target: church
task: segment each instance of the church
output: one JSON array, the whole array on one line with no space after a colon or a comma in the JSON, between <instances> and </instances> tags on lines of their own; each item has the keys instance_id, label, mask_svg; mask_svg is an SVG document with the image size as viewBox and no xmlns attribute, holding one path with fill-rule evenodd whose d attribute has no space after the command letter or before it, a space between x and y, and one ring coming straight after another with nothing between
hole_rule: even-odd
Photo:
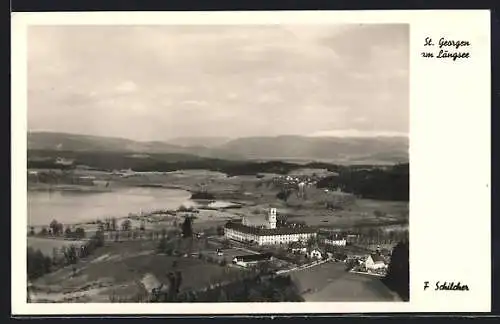
<instances>
[{"instance_id":1,"label":"church","mask_svg":"<svg viewBox=\"0 0 500 324\"><path fill-rule=\"evenodd\" d=\"M232 240L248 243L252 243L260 245L272 245L287 244L300 241L304 242L317 235L316 231L307 227L277 227L277 215L276 208L271 208L268 214L264 219L260 219L257 217L245 217L240 221L235 222L235 221L228 222L225 226L224 231L225 238Z\"/></svg>"}]
</instances>

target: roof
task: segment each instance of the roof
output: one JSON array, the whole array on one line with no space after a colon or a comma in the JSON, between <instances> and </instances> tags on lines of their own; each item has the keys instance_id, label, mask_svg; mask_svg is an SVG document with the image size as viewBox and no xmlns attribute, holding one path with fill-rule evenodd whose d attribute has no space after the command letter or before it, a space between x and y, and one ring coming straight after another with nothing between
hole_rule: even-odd
<instances>
[{"instance_id":1,"label":"roof","mask_svg":"<svg viewBox=\"0 0 500 324\"><path fill-rule=\"evenodd\" d=\"M252 216L248 217L248 216L244 218L245 223L246 221L247 226L263 226L268 224L269 223L265 216L261 215L256 215L258 216Z\"/></svg>"},{"instance_id":2,"label":"roof","mask_svg":"<svg viewBox=\"0 0 500 324\"><path fill-rule=\"evenodd\" d=\"M317 233L314 229L306 227L295 228L285 227L279 227L275 229L269 229L253 227L246 226L241 223L237 222L227 222L224 228L231 229L248 234L252 234L260 236L280 235L299 234L308 234Z\"/></svg>"},{"instance_id":3,"label":"roof","mask_svg":"<svg viewBox=\"0 0 500 324\"><path fill-rule=\"evenodd\" d=\"M153 289L158 288L162 285L161 283L154 275L150 274L146 274L142 279L141 282L146 290L148 291L152 291Z\"/></svg>"},{"instance_id":4,"label":"roof","mask_svg":"<svg viewBox=\"0 0 500 324\"><path fill-rule=\"evenodd\" d=\"M305 246L299 242L295 241L293 243L292 241L289 245L289 247L293 249L294 248L305 248Z\"/></svg>"},{"instance_id":5,"label":"roof","mask_svg":"<svg viewBox=\"0 0 500 324\"><path fill-rule=\"evenodd\" d=\"M372 259L375 263L380 262L386 263L385 262L385 261L383 257L381 255L377 254L372 254L370 255Z\"/></svg>"},{"instance_id":6,"label":"roof","mask_svg":"<svg viewBox=\"0 0 500 324\"><path fill-rule=\"evenodd\" d=\"M261 254L253 254L249 255L235 256L235 260L236 259L239 261L247 262L256 261L268 260L269 259L273 256L272 255L271 253L265 253Z\"/></svg>"}]
</instances>

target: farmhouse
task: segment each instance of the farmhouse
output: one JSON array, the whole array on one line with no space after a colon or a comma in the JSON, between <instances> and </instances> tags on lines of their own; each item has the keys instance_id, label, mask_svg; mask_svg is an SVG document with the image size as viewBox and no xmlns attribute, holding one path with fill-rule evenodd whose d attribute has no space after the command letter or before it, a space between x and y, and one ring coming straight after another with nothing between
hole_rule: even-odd
<instances>
[{"instance_id":1,"label":"farmhouse","mask_svg":"<svg viewBox=\"0 0 500 324\"><path fill-rule=\"evenodd\" d=\"M370 254L365 262L365 265L368 270L374 270L383 269L387 268L387 266L384 259L381 255L377 254Z\"/></svg>"},{"instance_id":2,"label":"farmhouse","mask_svg":"<svg viewBox=\"0 0 500 324\"><path fill-rule=\"evenodd\" d=\"M332 237L330 238L324 239L324 241L323 241L326 245L339 246L346 246L347 242L348 241L344 238L336 237Z\"/></svg>"},{"instance_id":3,"label":"farmhouse","mask_svg":"<svg viewBox=\"0 0 500 324\"><path fill-rule=\"evenodd\" d=\"M272 254L268 253L264 253L262 254L257 254L238 256L234 257L233 262L235 264L239 265L243 267L247 267L251 265L254 265L260 262L265 261L271 261L272 259Z\"/></svg>"},{"instance_id":4,"label":"farmhouse","mask_svg":"<svg viewBox=\"0 0 500 324\"><path fill-rule=\"evenodd\" d=\"M308 254L311 259L316 259L320 260L322 259L322 255L321 251L317 250L319 249L314 249L312 250L308 253Z\"/></svg>"},{"instance_id":5,"label":"farmhouse","mask_svg":"<svg viewBox=\"0 0 500 324\"><path fill-rule=\"evenodd\" d=\"M255 243L259 245L269 245L288 244L292 242L305 241L316 236L315 230L305 227L296 228L286 227L276 227L276 209L272 207L266 219L266 223L259 227L253 226L249 226L247 221L239 222L229 222L225 225L224 234L227 239L250 243Z\"/></svg>"}]
</instances>

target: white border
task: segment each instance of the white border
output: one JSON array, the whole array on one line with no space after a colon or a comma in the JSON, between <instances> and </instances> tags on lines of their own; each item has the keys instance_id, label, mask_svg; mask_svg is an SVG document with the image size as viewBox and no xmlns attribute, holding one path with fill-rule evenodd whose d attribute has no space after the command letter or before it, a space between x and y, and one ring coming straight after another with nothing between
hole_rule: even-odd
<instances>
[{"instance_id":1,"label":"white border","mask_svg":"<svg viewBox=\"0 0 500 324\"><path fill-rule=\"evenodd\" d=\"M490 12L485 10L461 11L350 11L231 12L148 12L44 13L12 13L12 294L12 314L29 314L202 314L310 313L423 312L489 312L491 295L490 210ZM410 302L338 303L280 303L136 304L26 304L26 160L27 98L26 69L27 25L98 25L235 24L329 24L333 23L410 23L410 83L411 87L410 140L411 175L410 184L410 241L411 293ZM425 36L470 40L471 59L455 63L420 58ZM468 293L423 291L422 286L424 280L453 280L468 284L471 289Z\"/></svg>"}]
</instances>

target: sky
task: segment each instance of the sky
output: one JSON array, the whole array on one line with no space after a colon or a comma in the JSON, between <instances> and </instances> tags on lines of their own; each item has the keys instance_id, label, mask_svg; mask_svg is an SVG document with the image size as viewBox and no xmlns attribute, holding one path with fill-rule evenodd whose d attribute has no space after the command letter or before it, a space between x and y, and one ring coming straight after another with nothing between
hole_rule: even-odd
<instances>
[{"instance_id":1,"label":"sky","mask_svg":"<svg viewBox=\"0 0 500 324\"><path fill-rule=\"evenodd\" d=\"M217 26L213 25L155 26L31 26L28 33L28 127L30 131L52 131L127 138L138 140L166 140L178 137L232 137L292 135L319 136L407 135L409 126L409 25L369 25L351 24L347 25L255 25Z\"/></svg>"}]
</instances>

